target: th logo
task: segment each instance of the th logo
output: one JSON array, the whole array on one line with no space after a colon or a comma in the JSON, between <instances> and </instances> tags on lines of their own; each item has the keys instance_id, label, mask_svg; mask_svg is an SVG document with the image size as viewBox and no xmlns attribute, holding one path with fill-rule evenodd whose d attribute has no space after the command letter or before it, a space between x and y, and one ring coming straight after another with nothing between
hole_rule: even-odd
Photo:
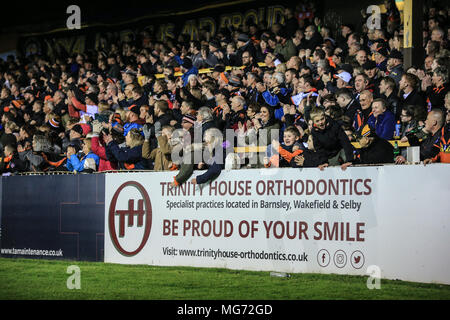
<instances>
[{"instance_id":1,"label":"th logo","mask_svg":"<svg viewBox=\"0 0 450 320\"><path fill-rule=\"evenodd\" d=\"M152 210L149 195L143 186L137 182L132 181L125 183L119 187L113 196L109 210L108 220L110 237L117 250L123 255L128 256L133 256L139 253L146 244L150 234L152 222ZM144 228L144 234L139 246L135 251L128 251L124 249L123 244L126 243L127 236L133 236L131 228L127 233L127 227L134 227L136 222L137 228ZM119 195L127 190L126 187L136 188L142 196L142 199L137 199L137 209L135 206L135 199L128 199L128 207L125 211L123 208L118 209L116 208ZM119 241L119 237L124 242L122 245ZM118 217L118 227L116 224L116 217Z\"/></svg>"}]
</instances>

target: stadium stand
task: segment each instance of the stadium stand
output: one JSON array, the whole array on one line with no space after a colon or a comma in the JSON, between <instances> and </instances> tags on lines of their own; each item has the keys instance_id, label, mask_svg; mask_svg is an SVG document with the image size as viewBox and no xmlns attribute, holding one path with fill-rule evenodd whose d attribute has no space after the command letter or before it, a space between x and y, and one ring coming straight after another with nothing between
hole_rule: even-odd
<instances>
[{"instance_id":1,"label":"stadium stand","mask_svg":"<svg viewBox=\"0 0 450 320\"><path fill-rule=\"evenodd\" d=\"M0 62L2 87L0 99L1 130L0 145L2 153L0 167L2 175L82 172L86 173L120 171L179 171L175 185L188 180L194 169L206 170L195 182L204 183L216 177L227 166L234 169L261 167L306 167L368 165L391 163L408 164L406 147L419 146L421 162L449 162L450 117L448 8L431 7L425 15L424 46L427 53L423 65L403 70L402 26L395 2L385 1L386 8L381 29L373 30L364 27L360 34L349 24L336 29L322 24L323 18L297 20L294 8L285 10L285 24L266 28L254 25L237 28L229 27L218 30L213 39L184 40L165 42L137 40L132 43L111 39L104 50L67 56L50 57L35 55ZM197 161L196 152L203 154L207 149L211 157Z\"/></svg>"}]
</instances>

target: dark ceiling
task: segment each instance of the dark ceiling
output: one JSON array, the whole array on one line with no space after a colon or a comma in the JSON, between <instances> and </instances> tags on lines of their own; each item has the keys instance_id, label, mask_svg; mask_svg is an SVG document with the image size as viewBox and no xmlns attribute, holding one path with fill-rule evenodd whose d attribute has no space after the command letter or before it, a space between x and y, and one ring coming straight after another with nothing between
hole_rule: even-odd
<instances>
[{"instance_id":1,"label":"dark ceiling","mask_svg":"<svg viewBox=\"0 0 450 320\"><path fill-rule=\"evenodd\" d=\"M38 24L43 24L54 25L64 23L70 15L66 13L68 6L75 4L80 7L82 23L109 23L120 22L123 17L135 17L167 11L180 11L194 9L206 5L217 3L231 2L233 0L206 0L182 1L178 0L158 1L137 1L133 0L119 1L99 1L95 0L87 1L69 1L65 0L55 1L21 1L7 0L0 8L0 29L4 32L11 32L12 30L24 28L31 32L32 26Z\"/></svg>"}]
</instances>

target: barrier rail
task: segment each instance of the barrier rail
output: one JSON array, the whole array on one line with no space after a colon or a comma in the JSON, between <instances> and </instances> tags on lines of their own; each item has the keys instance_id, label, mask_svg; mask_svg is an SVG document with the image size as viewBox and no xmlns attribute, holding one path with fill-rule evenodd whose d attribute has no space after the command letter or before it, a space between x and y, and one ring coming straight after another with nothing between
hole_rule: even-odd
<instances>
[{"instance_id":1,"label":"barrier rail","mask_svg":"<svg viewBox=\"0 0 450 320\"><path fill-rule=\"evenodd\" d=\"M236 67L226 66L224 71L241 70L245 68L245 66L237 67ZM205 74L213 72L213 69L215 68L202 68L204 69L199 69L199 74ZM165 78L165 75L163 74L155 74L155 78L157 79L160 79ZM183 75L183 73L181 72L175 72L174 76L177 77L179 77ZM262 68L268 66L264 63L258 63L258 66ZM139 79L143 79L144 76L143 76Z\"/></svg>"},{"instance_id":2,"label":"barrier rail","mask_svg":"<svg viewBox=\"0 0 450 320\"><path fill-rule=\"evenodd\" d=\"M267 148L267 146L249 146L245 147L235 147L234 149L236 153L261 153L266 152ZM398 140L391 140L393 141L389 141L394 147L396 142L398 146L403 148L406 147L410 147L410 144L407 142L401 142ZM359 143L357 142L352 142L352 144L356 149L360 149L361 147Z\"/></svg>"}]
</instances>

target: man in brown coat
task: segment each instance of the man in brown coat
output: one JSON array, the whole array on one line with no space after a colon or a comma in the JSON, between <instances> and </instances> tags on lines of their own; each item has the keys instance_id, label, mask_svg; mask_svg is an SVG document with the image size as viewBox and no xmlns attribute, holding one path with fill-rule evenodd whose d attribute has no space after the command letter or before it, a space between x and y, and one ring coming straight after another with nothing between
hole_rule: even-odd
<instances>
[{"instance_id":1,"label":"man in brown coat","mask_svg":"<svg viewBox=\"0 0 450 320\"><path fill-rule=\"evenodd\" d=\"M145 137L145 139L142 150L142 157L149 160L154 163L154 171L169 171L172 165L171 156L172 149L170 141L174 128L170 126L163 126L161 134L157 138L158 143L158 147L152 150L151 151L150 140Z\"/></svg>"}]
</instances>

